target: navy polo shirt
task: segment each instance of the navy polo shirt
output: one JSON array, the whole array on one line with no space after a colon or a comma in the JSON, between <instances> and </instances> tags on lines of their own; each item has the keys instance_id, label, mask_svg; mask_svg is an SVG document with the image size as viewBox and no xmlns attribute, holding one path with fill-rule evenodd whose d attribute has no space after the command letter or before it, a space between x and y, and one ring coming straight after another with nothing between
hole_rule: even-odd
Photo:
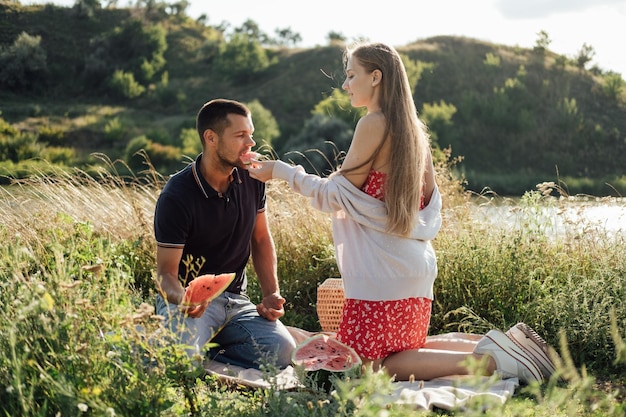
<instances>
[{"instance_id":1,"label":"navy polo shirt","mask_svg":"<svg viewBox=\"0 0 626 417\"><path fill-rule=\"evenodd\" d=\"M179 268L179 279L184 286L197 275L207 274L236 273L236 277L226 291L245 294L247 283L245 270L250 256L250 242L257 214L265 210L266 196L264 183L251 178L246 170L234 169L228 190L224 193L219 193L210 186L198 171L197 165L203 155L199 155L196 160L181 171L170 177L157 200L154 219L154 229L157 245L161 247L183 248L183 255ZM189 270L184 263L190 261L200 270L196 273Z\"/></svg>"}]
</instances>

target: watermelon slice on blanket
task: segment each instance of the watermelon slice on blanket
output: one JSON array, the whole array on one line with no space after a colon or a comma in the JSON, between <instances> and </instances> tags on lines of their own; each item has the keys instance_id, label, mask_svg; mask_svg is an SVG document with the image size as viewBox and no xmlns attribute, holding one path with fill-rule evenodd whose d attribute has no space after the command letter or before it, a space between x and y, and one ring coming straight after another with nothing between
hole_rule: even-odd
<instances>
[{"instance_id":1,"label":"watermelon slice on blanket","mask_svg":"<svg viewBox=\"0 0 626 417\"><path fill-rule=\"evenodd\" d=\"M302 381L306 384L308 380L313 386L330 393L335 386L334 381L338 379L343 379L354 376L358 376L361 370L361 359L352 348L337 340L337 339L326 334L320 333L305 340L296 347L292 355L292 362L296 367L305 371L304 373L296 372L301 375Z\"/></svg>"},{"instance_id":2,"label":"watermelon slice on blanket","mask_svg":"<svg viewBox=\"0 0 626 417\"><path fill-rule=\"evenodd\" d=\"M219 275L209 274L201 275L190 281L185 290L185 293L182 302L183 305L197 305L205 303L209 303L223 292L235 278L236 273L224 273Z\"/></svg>"},{"instance_id":3,"label":"watermelon slice on blanket","mask_svg":"<svg viewBox=\"0 0 626 417\"><path fill-rule=\"evenodd\" d=\"M310 371L325 370L333 372L344 372L360 366L362 362L360 358L352 348L339 341L335 338L325 334L318 334L307 339L297 346L292 355L292 362L296 365L302 366L305 370Z\"/></svg>"}]
</instances>

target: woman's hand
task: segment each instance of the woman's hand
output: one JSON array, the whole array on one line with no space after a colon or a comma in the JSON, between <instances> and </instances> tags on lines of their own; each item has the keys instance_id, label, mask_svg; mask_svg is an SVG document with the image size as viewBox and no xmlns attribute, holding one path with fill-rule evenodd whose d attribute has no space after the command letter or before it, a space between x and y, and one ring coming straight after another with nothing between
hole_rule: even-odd
<instances>
[{"instance_id":1,"label":"woman's hand","mask_svg":"<svg viewBox=\"0 0 626 417\"><path fill-rule=\"evenodd\" d=\"M273 178L273 169L276 162L274 161L256 161L247 169L251 177L260 181L264 182L264 183Z\"/></svg>"}]
</instances>

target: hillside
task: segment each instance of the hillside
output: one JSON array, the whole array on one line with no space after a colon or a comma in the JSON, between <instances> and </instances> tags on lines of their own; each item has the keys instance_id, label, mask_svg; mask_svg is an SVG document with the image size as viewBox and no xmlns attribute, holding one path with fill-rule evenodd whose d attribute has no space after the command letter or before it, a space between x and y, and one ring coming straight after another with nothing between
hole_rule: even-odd
<instances>
[{"instance_id":1,"label":"hillside","mask_svg":"<svg viewBox=\"0 0 626 417\"><path fill-rule=\"evenodd\" d=\"M247 102L258 101L276 122L280 133L270 142L279 156L291 150L282 147L300 137L313 136L321 148L325 140L346 135L342 130L326 136L309 125L314 107L343 83L340 42L309 49L261 44L255 34L244 39L166 9L83 9L51 6L24 6L0 0L0 58L6 65L0 72L0 116L22 135L33 135L30 144L40 150L36 158L52 154L44 148L64 148L61 160L76 166L91 164L90 152L102 152L114 158L128 158L129 142L146 143L162 158L181 158L185 131L193 128L195 112L203 102L215 97L228 97ZM619 155L626 155L626 94L622 77L599 68L587 69L570 59L542 48L529 49L493 44L467 38L442 36L422 40L397 48L409 61L415 77L415 99L421 116L428 122L435 147L452 149L452 155L464 158L455 168L468 179L468 187L478 191L487 186L502 194L520 194L543 181L563 180L570 194L582 192L605 195L626 194L626 178ZM40 67L17 60L16 39L24 32L41 40L37 46L31 38L28 51L44 52ZM121 72L116 91L111 81L114 71ZM3 170L10 176L18 161L14 161ZM175 169L176 164L163 164L164 171Z\"/></svg>"}]
</instances>

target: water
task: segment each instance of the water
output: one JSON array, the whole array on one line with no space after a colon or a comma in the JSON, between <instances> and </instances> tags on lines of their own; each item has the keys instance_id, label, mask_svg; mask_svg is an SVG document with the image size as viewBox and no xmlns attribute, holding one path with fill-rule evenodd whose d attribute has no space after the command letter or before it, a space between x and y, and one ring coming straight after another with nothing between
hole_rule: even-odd
<instances>
[{"instance_id":1,"label":"water","mask_svg":"<svg viewBox=\"0 0 626 417\"><path fill-rule=\"evenodd\" d=\"M590 198L586 200L577 199L573 200L563 199L564 200L555 199L546 204L527 206L519 202L476 204L473 211L473 217L478 221L492 224L496 226L512 229L523 227L541 230L546 234L557 237L565 234L594 232L611 236L626 236L626 198L612 198L594 199Z\"/></svg>"}]
</instances>

